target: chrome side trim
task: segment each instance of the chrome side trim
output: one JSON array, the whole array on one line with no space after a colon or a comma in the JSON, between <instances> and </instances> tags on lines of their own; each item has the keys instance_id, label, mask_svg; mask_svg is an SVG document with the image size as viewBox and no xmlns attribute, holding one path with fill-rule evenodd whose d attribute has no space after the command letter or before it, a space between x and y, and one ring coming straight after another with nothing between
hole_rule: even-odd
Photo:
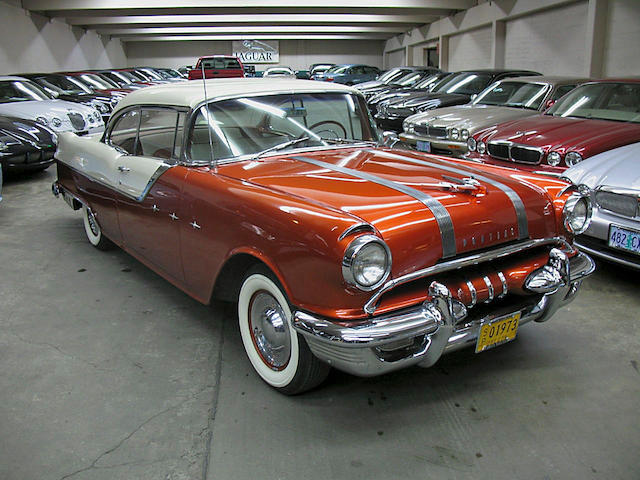
<instances>
[{"instance_id":1,"label":"chrome side trim","mask_svg":"<svg viewBox=\"0 0 640 480\"><path fill-rule=\"evenodd\" d=\"M448 164L435 163L382 151L375 151L376 154L407 161L417 164L445 170L450 172L472 177L489 184L503 191L509 198L516 212L518 225L518 230L519 234L518 239L522 240L529 237L528 226L528 221L525 207L523 201L515 191L510 187L500 182L480 174L473 170L469 169L466 170L458 167L454 167L451 163L441 159L440 162Z\"/></svg>"},{"instance_id":2,"label":"chrome side trim","mask_svg":"<svg viewBox=\"0 0 640 480\"><path fill-rule=\"evenodd\" d=\"M515 253L540 246L551 245L560 245L568 252L573 253L575 250L564 238L558 237L547 238L530 240L526 240L515 244L491 250L487 252L477 253L466 256L450 261L437 264L388 281L368 300L364 307L364 311L371 315L375 312L379 299L388 291L400 285L428 276L477 264L511 255Z\"/></svg>"},{"instance_id":3,"label":"chrome side trim","mask_svg":"<svg viewBox=\"0 0 640 480\"><path fill-rule=\"evenodd\" d=\"M490 303L494 298L494 290L493 285L491 281L488 276L484 276L483 279L484 282L487 287L488 291L488 298L483 302L486 303Z\"/></svg>"},{"instance_id":4,"label":"chrome side trim","mask_svg":"<svg viewBox=\"0 0 640 480\"><path fill-rule=\"evenodd\" d=\"M175 165L171 165L163 163L158 168L154 173L148 182L141 194L141 195L136 198L136 202L143 202L152 187L162 174L164 173Z\"/></svg>"},{"instance_id":5,"label":"chrome side trim","mask_svg":"<svg viewBox=\"0 0 640 480\"><path fill-rule=\"evenodd\" d=\"M502 286L502 293L498 295L497 299L505 297L508 292L508 285L505 277L502 271L501 271L497 274L501 282Z\"/></svg>"},{"instance_id":6,"label":"chrome side trim","mask_svg":"<svg viewBox=\"0 0 640 480\"><path fill-rule=\"evenodd\" d=\"M347 228L339 237L337 241L341 241L347 237L351 235L356 233L368 231L374 233L375 233L375 228L371 225L367 223L359 223Z\"/></svg>"},{"instance_id":7,"label":"chrome side trim","mask_svg":"<svg viewBox=\"0 0 640 480\"><path fill-rule=\"evenodd\" d=\"M442 257L447 258L456 255L456 243L453 223L448 211L439 201L427 194L418 190L400 183L367 173L306 157L296 156L293 159L314 165L323 168L348 175L375 183L408 195L424 204L433 213L439 228L441 236L443 254Z\"/></svg>"},{"instance_id":8,"label":"chrome side trim","mask_svg":"<svg viewBox=\"0 0 640 480\"><path fill-rule=\"evenodd\" d=\"M466 284L468 289L469 289L471 298L471 302L470 307L474 307L477 303L477 292L472 282L467 280Z\"/></svg>"}]
</instances>

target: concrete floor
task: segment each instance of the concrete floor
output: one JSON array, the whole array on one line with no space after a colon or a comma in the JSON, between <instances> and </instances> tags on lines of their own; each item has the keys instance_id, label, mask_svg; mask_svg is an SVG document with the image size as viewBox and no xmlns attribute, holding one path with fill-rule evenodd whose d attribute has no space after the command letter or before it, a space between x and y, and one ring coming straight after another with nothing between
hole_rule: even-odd
<instances>
[{"instance_id":1,"label":"concrete floor","mask_svg":"<svg viewBox=\"0 0 640 480\"><path fill-rule=\"evenodd\" d=\"M49 194L55 167L41 174L5 179L0 217L0 480L157 479L296 479L640 479L640 297L637 290L637 273L605 264L585 284L577 300L548 323L523 326L516 341L481 355L466 350L450 355L428 370L415 368L368 380L334 372L323 387L300 397L282 397L260 381L245 358L231 305L201 306L120 250L98 252L86 242L80 215Z\"/></svg>"}]
</instances>

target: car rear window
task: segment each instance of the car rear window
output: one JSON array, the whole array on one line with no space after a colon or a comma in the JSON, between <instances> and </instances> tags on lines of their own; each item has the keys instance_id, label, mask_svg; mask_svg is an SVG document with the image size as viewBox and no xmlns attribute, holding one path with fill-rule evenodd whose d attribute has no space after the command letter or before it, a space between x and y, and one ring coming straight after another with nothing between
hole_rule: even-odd
<instances>
[{"instance_id":1,"label":"car rear window","mask_svg":"<svg viewBox=\"0 0 640 480\"><path fill-rule=\"evenodd\" d=\"M202 64L205 69L242 69L238 60L234 58L209 58L202 60Z\"/></svg>"}]
</instances>

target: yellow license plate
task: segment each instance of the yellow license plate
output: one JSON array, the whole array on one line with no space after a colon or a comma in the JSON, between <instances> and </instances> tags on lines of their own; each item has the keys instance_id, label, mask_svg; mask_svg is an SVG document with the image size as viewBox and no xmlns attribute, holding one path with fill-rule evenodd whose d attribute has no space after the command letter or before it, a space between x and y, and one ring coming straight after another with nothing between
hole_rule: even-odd
<instances>
[{"instance_id":1,"label":"yellow license plate","mask_svg":"<svg viewBox=\"0 0 640 480\"><path fill-rule=\"evenodd\" d=\"M505 317L499 318L487 324L482 326L478 338L475 352L479 353L513 340L516 336L520 318L522 312L516 312Z\"/></svg>"}]
</instances>

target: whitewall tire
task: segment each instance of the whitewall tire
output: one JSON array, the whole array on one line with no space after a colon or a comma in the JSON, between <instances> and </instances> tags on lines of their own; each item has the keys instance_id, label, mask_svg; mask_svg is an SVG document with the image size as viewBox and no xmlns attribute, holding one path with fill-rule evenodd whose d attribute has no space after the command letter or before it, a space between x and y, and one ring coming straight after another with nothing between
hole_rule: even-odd
<instances>
[{"instance_id":1,"label":"whitewall tire","mask_svg":"<svg viewBox=\"0 0 640 480\"><path fill-rule=\"evenodd\" d=\"M85 205L82 206L85 232L90 243L99 250L106 250L113 247L113 243L104 236L94 215L90 209Z\"/></svg>"},{"instance_id":2,"label":"whitewall tire","mask_svg":"<svg viewBox=\"0 0 640 480\"><path fill-rule=\"evenodd\" d=\"M238 314L239 326L243 344L248 357L254 369L265 382L281 392L290 395L301 393L317 386L327 377L330 367L317 359L311 352L304 339L295 332L291 324L291 311L288 301L274 276L265 267L255 267L246 275L241 287L238 299Z\"/></svg>"}]
</instances>

